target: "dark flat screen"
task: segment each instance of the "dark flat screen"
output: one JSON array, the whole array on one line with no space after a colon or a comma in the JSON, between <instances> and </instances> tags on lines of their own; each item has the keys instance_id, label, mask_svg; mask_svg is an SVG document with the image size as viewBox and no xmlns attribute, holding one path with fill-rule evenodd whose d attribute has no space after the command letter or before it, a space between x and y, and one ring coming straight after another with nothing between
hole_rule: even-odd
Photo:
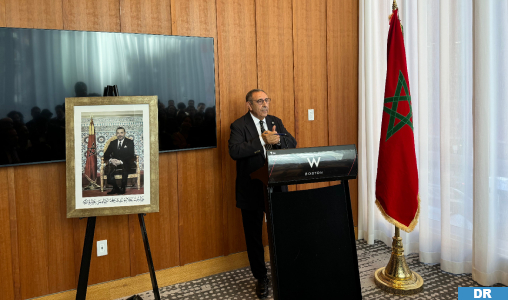
<instances>
[{"instance_id":1,"label":"dark flat screen","mask_svg":"<svg viewBox=\"0 0 508 300\"><path fill-rule=\"evenodd\" d=\"M101 97L106 85L117 85L121 96L157 95L159 100L159 148L160 152L216 147L214 49L213 38L117 33L8 28L0 28L0 166L58 161L65 160L65 97Z\"/></svg>"}]
</instances>

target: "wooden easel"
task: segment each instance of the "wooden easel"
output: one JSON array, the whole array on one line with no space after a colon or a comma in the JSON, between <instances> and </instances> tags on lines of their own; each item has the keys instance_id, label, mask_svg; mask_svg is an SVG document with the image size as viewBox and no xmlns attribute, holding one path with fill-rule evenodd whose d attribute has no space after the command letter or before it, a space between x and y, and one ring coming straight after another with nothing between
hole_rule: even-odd
<instances>
[{"instance_id":1,"label":"wooden easel","mask_svg":"<svg viewBox=\"0 0 508 300\"><path fill-rule=\"evenodd\" d=\"M85 300L86 298L92 250L96 221L96 217L88 217L83 249L76 296L76 300ZM146 256L151 279L154 296L156 300L160 300L160 296L154 267L145 224L144 217L145 214L141 213L138 215ZM118 89L116 85L114 86L107 86L104 90L104 96L119 96Z\"/></svg>"},{"instance_id":2,"label":"wooden easel","mask_svg":"<svg viewBox=\"0 0 508 300\"><path fill-rule=\"evenodd\" d=\"M96 217L89 217L87 221L87 225L82 256L76 296L76 300L85 300L87 291L88 282L90 265L93 243L96 221ZM140 213L138 216L139 221L149 270L155 299L160 300L160 296L152 258L144 218L144 214Z\"/></svg>"}]
</instances>

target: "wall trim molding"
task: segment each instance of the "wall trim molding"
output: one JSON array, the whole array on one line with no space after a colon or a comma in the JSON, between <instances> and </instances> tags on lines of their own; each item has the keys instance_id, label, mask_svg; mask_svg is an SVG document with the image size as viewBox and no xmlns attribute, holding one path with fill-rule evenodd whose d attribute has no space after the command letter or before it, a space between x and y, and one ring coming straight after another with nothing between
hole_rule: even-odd
<instances>
[{"instance_id":1,"label":"wall trim molding","mask_svg":"<svg viewBox=\"0 0 508 300\"><path fill-rule=\"evenodd\" d=\"M225 256L218 257L202 261L187 264L183 266L179 266L157 271L156 274L159 288L180 283L194 280L225 272L247 267L249 266L247 252L241 252ZM104 300L112 300L141 293L152 289L149 272L132 277L129 277L88 286L87 295L87 299ZM39 300L74 300L76 296L76 289L35 298ZM269 251L267 245L265 248L265 260L269 262Z\"/></svg>"}]
</instances>

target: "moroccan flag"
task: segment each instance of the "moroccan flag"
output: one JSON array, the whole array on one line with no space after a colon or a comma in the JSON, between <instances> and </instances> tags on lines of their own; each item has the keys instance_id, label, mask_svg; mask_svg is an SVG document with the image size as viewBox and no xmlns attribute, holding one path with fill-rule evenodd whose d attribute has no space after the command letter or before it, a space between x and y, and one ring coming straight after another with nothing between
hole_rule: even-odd
<instances>
[{"instance_id":1,"label":"moroccan flag","mask_svg":"<svg viewBox=\"0 0 508 300\"><path fill-rule=\"evenodd\" d=\"M376 204L387 221L407 232L411 232L418 222L419 210L418 178L413 129L413 119L404 43L400 21L398 17L398 10L395 9L390 20L390 26L387 45L387 70L380 143L376 184Z\"/></svg>"},{"instance_id":2,"label":"moroccan flag","mask_svg":"<svg viewBox=\"0 0 508 300\"><path fill-rule=\"evenodd\" d=\"M85 177L91 182L95 183L97 178L97 165L96 142L95 131L94 127L93 118L91 118L89 126L89 133L87 150L86 154Z\"/></svg>"}]
</instances>

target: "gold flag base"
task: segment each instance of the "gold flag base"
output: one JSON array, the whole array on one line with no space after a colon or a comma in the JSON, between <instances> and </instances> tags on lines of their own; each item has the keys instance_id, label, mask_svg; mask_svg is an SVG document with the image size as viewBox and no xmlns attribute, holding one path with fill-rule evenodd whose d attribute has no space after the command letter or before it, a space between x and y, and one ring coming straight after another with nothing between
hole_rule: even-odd
<instances>
[{"instance_id":1,"label":"gold flag base","mask_svg":"<svg viewBox=\"0 0 508 300\"><path fill-rule=\"evenodd\" d=\"M94 182L92 182L87 186L82 189L85 190L95 190L100 189L100 186Z\"/></svg>"},{"instance_id":2,"label":"gold flag base","mask_svg":"<svg viewBox=\"0 0 508 300\"><path fill-rule=\"evenodd\" d=\"M395 236L393 237L391 258L387 266L379 269L375 273L375 284L381 289L386 292L399 295L410 295L420 293L423 289L423 280L421 276L415 272L412 272L407 265L404 255L404 251L402 243L402 238L400 238L400 229L396 227L395 230Z\"/></svg>"},{"instance_id":3,"label":"gold flag base","mask_svg":"<svg viewBox=\"0 0 508 300\"><path fill-rule=\"evenodd\" d=\"M88 176L85 174L84 173L85 178L89 181L89 185L83 188L84 192L86 190L95 190L100 189L100 186L96 183L97 179L93 180Z\"/></svg>"}]
</instances>

